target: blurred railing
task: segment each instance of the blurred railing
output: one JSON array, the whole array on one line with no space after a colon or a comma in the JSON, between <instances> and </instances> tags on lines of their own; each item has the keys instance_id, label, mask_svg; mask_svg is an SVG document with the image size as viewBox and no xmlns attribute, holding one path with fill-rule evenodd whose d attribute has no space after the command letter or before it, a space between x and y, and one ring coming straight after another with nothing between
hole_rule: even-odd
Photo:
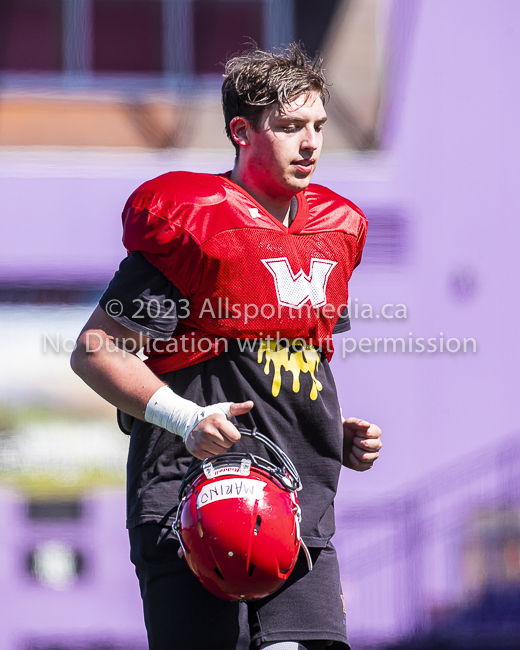
<instances>
[{"instance_id":1,"label":"blurred railing","mask_svg":"<svg viewBox=\"0 0 520 650\"><path fill-rule=\"evenodd\" d=\"M350 635L357 648L377 647L386 642L405 637L426 635L436 628L456 624L457 617L468 619L468 612L479 607L479 603L490 593L520 590L520 433L497 439L490 430L489 448L471 453L420 481L407 485L398 496L379 500L375 503L354 505L337 512L338 535L334 538L341 564Z\"/></svg>"}]
</instances>

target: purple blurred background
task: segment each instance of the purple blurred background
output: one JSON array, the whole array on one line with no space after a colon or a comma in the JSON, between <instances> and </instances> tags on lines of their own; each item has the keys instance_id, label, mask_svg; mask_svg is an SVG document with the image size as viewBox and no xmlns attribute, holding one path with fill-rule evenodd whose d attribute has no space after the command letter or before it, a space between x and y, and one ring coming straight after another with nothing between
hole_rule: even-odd
<instances>
[{"instance_id":1,"label":"purple blurred background","mask_svg":"<svg viewBox=\"0 0 520 650\"><path fill-rule=\"evenodd\" d=\"M62 0L13 0L1 6L3 103L0 107L0 310L1 352L0 509L6 524L0 538L0 637L4 650L140 649L146 647L138 586L129 562L124 520L124 438L113 425L113 411L94 397L68 369L67 350L124 253L120 240L120 212L129 193L143 180L172 169L221 172L232 167L233 154L223 135L218 106L219 62L251 35L267 46L301 38L311 50L322 48L333 83L324 154L314 178L360 205L371 222L364 261L351 280L351 333L337 337L333 366L344 413L379 423L385 432L382 457L368 474L343 473L337 500L338 529L335 540L340 555L349 629L354 648L502 648L520 639L520 446L519 351L516 322L520 280L518 260L520 202L517 190L520 151L518 62L520 58L520 4L515 0L361 0L316 2L203 2L183 0ZM89 468L78 462L78 446L70 448L70 475L63 475L50 458L21 462L51 434L35 432L43 417L48 431L54 421L98 430L113 427L112 466L102 465L108 453L101 442ZM231 6L239 7L251 34L227 23ZM126 44L139 36L144 41L141 59ZM154 50L154 30L162 30L162 47ZM55 449L61 452L68 444L57 438ZM221 20L229 29L210 29ZM26 37L34 49L20 48Z\"/></svg>"}]
</instances>

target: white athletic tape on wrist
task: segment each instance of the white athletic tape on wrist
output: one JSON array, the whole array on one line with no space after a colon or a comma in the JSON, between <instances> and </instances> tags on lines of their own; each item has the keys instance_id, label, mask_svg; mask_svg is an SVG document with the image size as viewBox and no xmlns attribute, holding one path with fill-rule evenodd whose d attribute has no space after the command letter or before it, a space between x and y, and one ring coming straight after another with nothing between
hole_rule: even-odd
<instances>
[{"instance_id":1,"label":"white athletic tape on wrist","mask_svg":"<svg viewBox=\"0 0 520 650\"><path fill-rule=\"evenodd\" d=\"M232 416L230 409L232 402L220 403L202 407L189 400L183 398L176 394L168 386L163 386L156 391L150 399L145 410L145 420L178 435L185 441L192 430L201 420L212 414L219 413L225 415L228 419Z\"/></svg>"}]
</instances>

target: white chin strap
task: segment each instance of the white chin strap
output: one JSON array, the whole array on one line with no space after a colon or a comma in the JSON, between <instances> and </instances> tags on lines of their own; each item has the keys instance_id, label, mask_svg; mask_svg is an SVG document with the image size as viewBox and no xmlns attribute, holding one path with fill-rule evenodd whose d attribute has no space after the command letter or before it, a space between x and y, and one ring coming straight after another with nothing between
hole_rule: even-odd
<instances>
[{"instance_id":1,"label":"white chin strap","mask_svg":"<svg viewBox=\"0 0 520 650\"><path fill-rule=\"evenodd\" d=\"M297 641L276 641L273 643L266 643L262 644L261 650L305 650L305 648L302 644Z\"/></svg>"}]
</instances>

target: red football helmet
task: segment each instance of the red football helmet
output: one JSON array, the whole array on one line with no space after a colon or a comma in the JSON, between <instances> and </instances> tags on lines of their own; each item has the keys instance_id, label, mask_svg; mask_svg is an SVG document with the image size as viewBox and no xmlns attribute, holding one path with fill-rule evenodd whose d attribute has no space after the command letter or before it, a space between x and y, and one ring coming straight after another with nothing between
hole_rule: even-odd
<instances>
[{"instance_id":1,"label":"red football helmet","mask_svg":"<svg viewBox=\"0 0 520 650\"><path fill-rule=\"evenodd\" d=\"M310 569L312 565L308 551L300 537L300 508L295 493L302 486L296 469L286 454L270 440L258 432L239 429L241 434L260 440L273 454L280 467L251 453L225 453L206 459L186 474L179 492L180 502L173 528L179 540L189 567L205 588L215 595L228 600L250 600L265 597L279 589L291 573L299 554L300 546L304 548Z\"/></svg>"}]
</instances>

